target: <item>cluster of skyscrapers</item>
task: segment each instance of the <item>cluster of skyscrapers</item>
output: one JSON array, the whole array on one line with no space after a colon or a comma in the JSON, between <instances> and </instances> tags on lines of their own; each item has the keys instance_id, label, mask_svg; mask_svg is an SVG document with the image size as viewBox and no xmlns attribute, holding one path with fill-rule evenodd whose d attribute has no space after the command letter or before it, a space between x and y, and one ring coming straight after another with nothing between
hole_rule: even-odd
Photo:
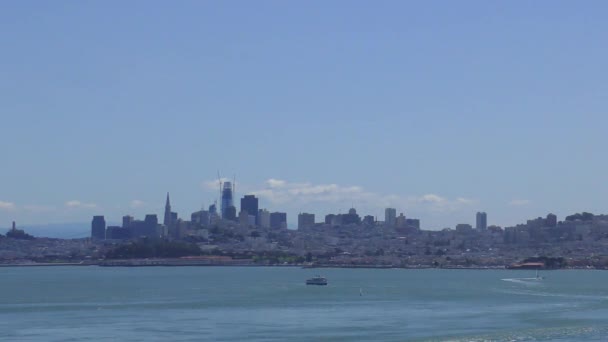
<instances>
[{"instance_id":1,"label":"cluster of skyscrapers","mask_svg":"<svg viewBox=\"0 0 608 342\"><path fill-rule=\"evenodd\" d=\"M220 184L221 201L219 211L215 203L204 209L192 213L189 221L180 219L177 213L172 211L169 194L167 193L164 215L162 225L159 221L156 214L147 214L143 220L137 220L128 215L123 217L121 226L106 226L105 216L94 216L91 229L91 236L95 239L124 239L144 237L184 236L184 231L207 227L218 224L237 224L241 226L274 229L287 229L287 214L283 212L269 212L268 210L259 208L259 200L254 194L246 195L240 199L240 211L238 211L234 203L234 187L232 182L227 181ZM346 214L327 214L322 223L316 223L314 214L302 213L298 214L298 229L311 227L317 224L322 224L335 226L352 225L366 225L370 226L378 224L406 231L420 231L420 219L406 218L402 212L398 216L396 208L385 208L384 222L378 222L374 216L368 215L361 218L352 207ZM475 229L479 231L487 231L487 214L483 212L477 212ZM458 224L456 230L473 230L472 226L468 224Z\"/></svg>"},{"instance_id":2,"label":"cluster of skyscrapers","mask_svg":"<svg viewBox=\"0 0 608 342\"><path fill-rule=\"evenodd\" d=\"M265 209L259 209L259 199L254 195L245 195L240 201L240 210L238 214L233 198L234 194L232 182L224 182L221 189L221 200L219 213L215 203L209 206L207 210L203 209L199 211L192 213L189 221L179 219L178 214L172 211L169 194L167 194L163 221L160 225L156 214L148 214L143 221L135 219L131 216L124 216L122 226L106 226L105 216L94 216L91 228L91 236L95 239L124 239L142 237L154 237L179 236L182 231L190 229L194 226L202 228L214 224L236 222L243 226L259 227L273 229L287 229L287 214L283 212L270 212Z\"/></svg>"},{"instance_id":3,"label":"cluster of skyscrapers","mask_svg":"<svg viewBox=\"0 0 608 342\"><path fill-rule=\"evenodd\" d=\"M269 212L268 210L259 208L259 199L254 195L246 195L240 199L240 210L237 215L237 210L233 200L234 194L232 182L224 182L221 188L221 203L219 212L215 203L209 206L207 210L203 209L191 214L190 221L179 219L177 213L172 211L169 194L167 194L163 221L160 225L156 214L147 214L143 220L137 220L128 215L123 217L121 226L106 226L105 216L93 216L91 235L93 239L125 239L143 237L161 237L170 236L179 237L184 236L184 232L192 229L208 227L215 224L237 224L241 226L274 229L287 229L287 214L283 212ZM357 213L356 209L352 208L345 214L327 214L321 224L334 226L353 225L365 225L372 226L378 224L407 232L420 231L420 219L406 218L402 212L398 216L396 208L385 208L384 222L377 222L376 218L370 215L361 218ZM315 220L315 214L301 213L298 216L298 229L308 228L318 224ZM475 230L484 231L488 230L486 212L477 212ZM468 224L457 224L456 231L468 231L474 228ZM547 220L556 221L553 214Z\"/></svg>"}]
</instances>

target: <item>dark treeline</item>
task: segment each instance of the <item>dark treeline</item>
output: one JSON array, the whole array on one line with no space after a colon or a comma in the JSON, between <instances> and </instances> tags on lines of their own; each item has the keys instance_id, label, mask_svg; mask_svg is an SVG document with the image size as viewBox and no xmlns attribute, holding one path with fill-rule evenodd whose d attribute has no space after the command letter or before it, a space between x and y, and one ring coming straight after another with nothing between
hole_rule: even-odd
<instances>
[{"instance_id":1,"label":"dark treeline","mask_svg":"<svg viewBox=\"0 0 608 342\"><path fill-rule=\"evenodd\" d=\"M143 239L126 244L117 246L107 252L105 257L108 259L119 259L142 258L174 258L188 256L197 256L202 254L201 250L196 244L184 242L161 240Z\"/></svg>"},{"instance_id":2,"label":"dark treeline","mask_svg":"<svg viewBox=\"0 0 608 342\"><path fill-rule=\"evenodd\" d=\"M578 213L565 217L566 221L574 221L578 220L583 221L592 221L594 217L594 214L587 212L581 212L583 213Z\"/></svg>"}]
</instances>

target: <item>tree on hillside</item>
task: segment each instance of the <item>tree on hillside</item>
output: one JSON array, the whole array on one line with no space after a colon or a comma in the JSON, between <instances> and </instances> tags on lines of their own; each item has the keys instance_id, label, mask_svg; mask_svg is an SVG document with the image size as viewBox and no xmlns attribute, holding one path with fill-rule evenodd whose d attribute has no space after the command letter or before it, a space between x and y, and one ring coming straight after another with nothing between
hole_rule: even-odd
<instances>
[{"instance_id":1,"label":"tree on hillside","mask_svg":"<svg viewBox=\"0 0 608 342\"><path fill-rule=\"evenodd\" d=\"M566 221L574 221L578 220L583 221L592 221L594 217L594 214L587 212L583 212L581 213L577 213L566 217Z\"/></svg>"}]
</instances>

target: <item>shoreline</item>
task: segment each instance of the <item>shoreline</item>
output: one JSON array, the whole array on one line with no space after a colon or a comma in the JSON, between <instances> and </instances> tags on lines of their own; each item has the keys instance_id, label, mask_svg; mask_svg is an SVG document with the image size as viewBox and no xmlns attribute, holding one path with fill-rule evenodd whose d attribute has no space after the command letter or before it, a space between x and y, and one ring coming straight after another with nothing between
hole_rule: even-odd
<instances>
[{"instance_id":1,"label":"shoreline","mask_svg":"<svg viewBox=\"0 0 608 342\"><path fill-rule=\"evenodd\" d=\"M0 268L5 267L45 267L76 266L81 267L86 266L109 267L216 267L293 267L305 269L331 268L342 269L402 269L407 270L428 269L451 270L503 270L514 271L519 270L530 271L535 269L521 268L512 268L508 266L461 266L435 267L431 265L402 266L388 265L333 265L327 264L315 265L293 264L255 264L251 262L243 262L239 260L235 260L228 262L218 262L182 260L157 260L145 260L135 259L133 260L117 260L100 262L56 263L22 263L0 264ZM541 268L539 269L545 271L560 270L605 270L607 269L588 267L566 267L562 268Z\"/></svg>"}]
</instances>

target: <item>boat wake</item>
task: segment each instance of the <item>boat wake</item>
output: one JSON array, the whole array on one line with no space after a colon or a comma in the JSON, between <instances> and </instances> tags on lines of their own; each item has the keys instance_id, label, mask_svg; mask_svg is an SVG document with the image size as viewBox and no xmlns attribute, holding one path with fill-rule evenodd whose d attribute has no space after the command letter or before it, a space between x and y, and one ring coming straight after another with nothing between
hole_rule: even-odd
<instances>
[{"instance_id":1,"label":"boat wake","mask_svg":"<svg viewBox=\"0 0 608 342\"><path fill-rule=\"evenodd\" d=\"M500 280L510 282L528 285L537 285L541 284L542 280L542 278L505 278Z\"/></svg>"}]
</instances>

